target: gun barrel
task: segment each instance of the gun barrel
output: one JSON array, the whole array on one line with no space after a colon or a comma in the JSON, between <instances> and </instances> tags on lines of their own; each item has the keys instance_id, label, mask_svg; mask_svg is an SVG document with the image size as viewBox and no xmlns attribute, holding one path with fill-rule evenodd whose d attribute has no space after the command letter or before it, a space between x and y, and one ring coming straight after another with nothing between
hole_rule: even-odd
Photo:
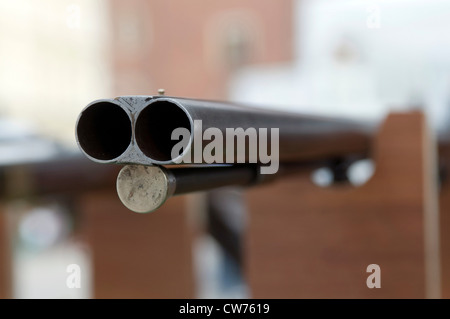
<instances>
[{"instance_id":1,"label":"gun barrel","mask_svg":"<svg viewBox=\"0 0 450 319\"><path fill-rule=\"evenodd\" d=\"M165 165L184 163L212 163L202 158L206 147L218 134L227 140L215 149L214 159L220 159L213 163L261 163L261 141L266 142L264 147L267 155L276 145L280 162L294 162L315 160L352 155L366 157L370 151L371 136L375 128L373 124L341 119L334 119L265 109L230 103L160 96L125 96L110 100L100 100L92 102L83 110L78 119L76 131L78 144L84 153L92 160L103 163L134 164L148 165L152 164ZM173 135L176 129L184 130L189 136L185 145L176 153L173 148L180 142ZM237 151L237 145L242 137L245 144L244 151ZM233 143L228 143L229 133ZM278 134L278 139L271 138Z\"/></svg>"},{"instance_id":2,"label":"gun barrel","mask_svg":"<svg viewBox=\"0 0 450 319\"><path fill-rule=\"evenodd\" d=\"M309 167L335 159L355 159L369 156L372 137L375 128L373 124L340 119L311 116L221 102L162 96L124 96L109 100L98 100L91 103L82 111L77 121L76 136L79 147L91 160L102 163L125 164L117 178L116 185L119 198L126 207L135 212L144 213L156 210L171 196L233 185L245 186L261 183L290 170L290 165ZM276 161L276 169L270 172L261 170L270 161ZM208 146L214 161L203 158ZM220 143L215 143L213 152L210 144L221 139ZM183 164L182 168L173 168L173 164ZM182 147L174 151L181 141L185 142ZM188 138L179 139L185 132ZM191 164L200 164L195 167Z\"/></svg>"}]
</instances>

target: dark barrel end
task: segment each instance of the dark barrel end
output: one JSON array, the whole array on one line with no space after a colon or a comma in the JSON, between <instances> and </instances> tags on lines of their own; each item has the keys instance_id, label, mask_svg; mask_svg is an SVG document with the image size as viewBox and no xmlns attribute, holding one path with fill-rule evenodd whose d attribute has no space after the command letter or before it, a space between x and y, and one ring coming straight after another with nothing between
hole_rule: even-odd
<instances>
[{"instance_id":1,"label":"dark barrel end","mask_svg":"<svg viewBox=\"0 0 450 319\"><path fill-rule=\"evenodd\" d=\"M190 135L192 134L192 127L191 118L181 106L169 99L158 99L153 101L144 108L138 116L136 120L135 133L136 142L141 151L152 160L160 164L166 164L176 159L172 157L172 149L180 140L172 140L172 132L178 128L184 128L188 130Z\"/></svg>"},{"instance_id":2,"label":"dark barrel end","mask_svg":"<svg viewBox=\"0 0 450 319\"><path fill-rule=\"evenodd\" d=\"M112 101L105 101L101 100L93 103L86 107L79 116L76 128L76 136L78 144L85 154L95 160L104 161L111 161L117 158L126 151L132 140L132 125L128 114L121 106Z\"/></svg>"}]
</instances>

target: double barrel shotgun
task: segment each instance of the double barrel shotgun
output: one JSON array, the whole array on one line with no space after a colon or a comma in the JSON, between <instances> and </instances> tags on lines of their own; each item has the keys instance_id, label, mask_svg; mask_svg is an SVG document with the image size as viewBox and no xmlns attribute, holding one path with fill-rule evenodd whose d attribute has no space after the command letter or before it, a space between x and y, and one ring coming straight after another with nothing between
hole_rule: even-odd
<instances>
[{"instance_id":1,"label":"double barrel shotgun","mask_svg":"<svg viewBox=\"0 0 450 319\"><path fill-rule=\"evenodd\" d=\"M162 205L170 196L234 185L247 186L257 185L306 167L326 165L330 163L340 163L370 157L372 136L377 127L374 123L367 123L338 118L329 118L271 110L248 105L156 95L152 96L123 96L112 99L103 99L94 101L85 107L79 115L76 126L76 138L81 151L90 159L99 163L111 163L124 165L117 178L116 184L118 195L124 205L131 210L140 213L152 212Z\"/></svg>"}]
</instances>

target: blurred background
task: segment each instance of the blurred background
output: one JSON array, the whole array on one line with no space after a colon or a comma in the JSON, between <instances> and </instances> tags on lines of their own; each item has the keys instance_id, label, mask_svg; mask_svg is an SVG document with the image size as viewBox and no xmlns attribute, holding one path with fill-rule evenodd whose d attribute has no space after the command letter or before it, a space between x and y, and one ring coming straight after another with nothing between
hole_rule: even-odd
<instances>
[{"instance_id":1,"label":"blurred background","mask_svg":"<svg viewBox=\"0 0 450 319\"><path fill-rule=\"evenodd\" d=\"M15 298L96 298L94 283L101 281L95 263L97 256L91 242L93 229L89 223L116 231L123 221L99 214L106 222L91 221L85 211L100 210L106 206L122 209L118 200L109 206L102 202L105 193L115 194L115 168L102 168L86 162L78 150L74 134L76 119L83 107L93 100L124 95L153 95L163 87L167 95L253 103L264 107L379 122L391 111L419 109L425 112L432 128L439 135L445 134L450 125L450 2L442 0L282 0L209 1L205 0L130 0L0 0L0 205L4 219L0 224L4 232L1 270L5 275L3 296ZM224 243L205 231L195 232L190 270L194 273L192 297L250 297L238 258L229 255ZM238 191L230 190L221 194L205 195L227 204L211 204L223 208L229 205L234 217L225 223L238 234L245 223L245 206ZM67 281L70 264L80 265L81 275L80 289L68 288ZM370 160L355 176L355 183L363 183L374 171ZM326 171L314 175L317 183L327 184ZM93 194L100 189L102 196L83 199L85 193ZM136 296L125 289L122 296ZM127 263L126 258L118 258L115 262ZM120 272L116 272L111 278L120 278ZM131 250L140 250L140 245L136 244ZM122 270L132 274L133 267ZM129 236L121 229L120 236ZM123 210L119 214L132 214Z\"/></svg>"}]
</instances>

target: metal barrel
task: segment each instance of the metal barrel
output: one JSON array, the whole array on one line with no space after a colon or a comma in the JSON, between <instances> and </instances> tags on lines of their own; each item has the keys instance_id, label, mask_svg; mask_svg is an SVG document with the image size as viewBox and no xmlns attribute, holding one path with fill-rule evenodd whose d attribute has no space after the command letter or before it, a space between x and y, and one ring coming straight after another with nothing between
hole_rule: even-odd
<instances>
[{"instance_id":1,"label":"metal barrel","mask_svg":"<svg viewBox=\"0 0 450 319\"><path fill-rule=\"evenodd\" d=\"M220 163L262 163L260 151L265 155L277 147L279 162L295 161L354 154L368 154L373 127L369 125L347 120L323 118L238 105L230 103L164 97L153 99L149 104L144 106L136 119L135 130L135 142L142 152L156 164L193 163L212 163L205 158L205 147L210 143L212 138L222 138L221 147L216 148L213 159L218 159ZM189 131L189 141L179 154L173 151L175 146L179 141L173 139L173 133L178 127ZM279 138L273 139L275 133ZM238 148L239 143L245 147Z\"/></svg>"},{"instance_id":2,"label":"metal barrel","mask_svg":"<svg viewBox=\"0 0 450 319\"><path fill-rule=\"evenodd\" d=\"M283 162L294 162L352 155L366 156L370 151L370 142L375 126L369 123L284 112L231 103L161 96L125 96L110 100L102 100L94 101L83 110L78 119L76 131L78 144L85 154L92 160L103 163L141 164L146 165L152 164L165 165L189 163L264 163L260 155L278 151L278 161ZM223 142L216 145L212 153L214 162L204 159L206 149L219 135L223 138ZM174 135L176 128L190 135L182 148L174 149L180 142L180 136ZM245 146L239 150L238 145Z\"/></svg>"}]
</instances>

